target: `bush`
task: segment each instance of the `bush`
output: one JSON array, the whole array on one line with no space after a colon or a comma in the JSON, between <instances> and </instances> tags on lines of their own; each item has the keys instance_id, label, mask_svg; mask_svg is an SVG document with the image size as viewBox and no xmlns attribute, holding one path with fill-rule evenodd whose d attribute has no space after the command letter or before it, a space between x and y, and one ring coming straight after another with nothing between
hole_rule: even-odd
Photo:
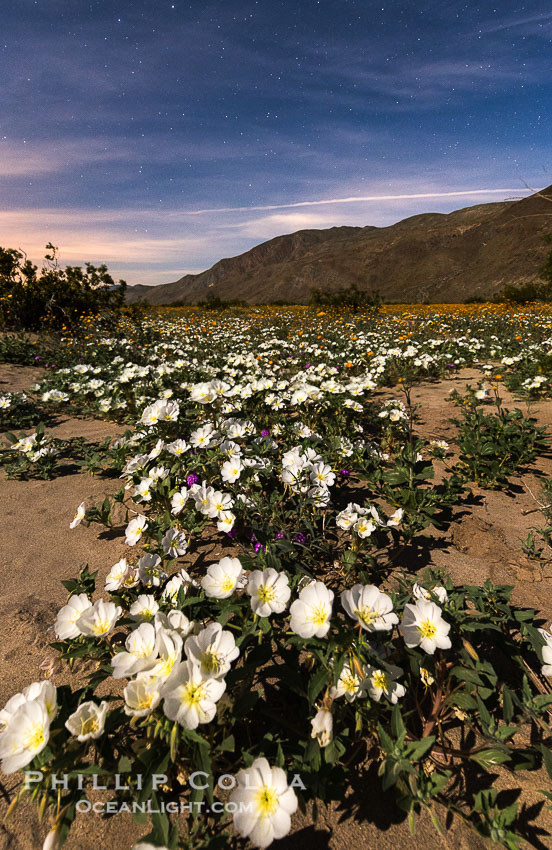
<instances>
[{"instance_id":1,"label":"bush","mask_svg":"<svg viewBox=\"0 0 552 850\"><path fill-rule=\"evenodd\" d=\"M105 265L95 266L87 262L85 268L68 266L63 270L58 265L56 248L50 242L46 247L47 252L41 273L19 250L0 248L0 325L10 329L35 331L43 329L77 331L85 316L93 316L104 321L111 321L119 314L124 302L126 282L121 280L116 286Z\"/></svg>"},{"instance_id":2,"label":"bush","mask_svg":"<svg viewBox=\"0 0 552 850\"><path fill-rule=\"evenodd\" d=\"M360 309L367 309L378 310L382 302L381 294L376 290L372 293L360 291L356 283L353 283L346 288L332 292L323 291L317 288L311 289L311 304L317 306L331 306L352 308L355 313Z\"/></svg>"}]
</instances>

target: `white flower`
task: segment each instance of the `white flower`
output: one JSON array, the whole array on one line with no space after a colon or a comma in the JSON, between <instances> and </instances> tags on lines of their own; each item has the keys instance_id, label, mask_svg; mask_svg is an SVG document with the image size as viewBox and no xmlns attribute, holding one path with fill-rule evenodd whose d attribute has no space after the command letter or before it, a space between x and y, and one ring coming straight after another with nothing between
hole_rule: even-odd
<instances>
[{"instance_id":1,"label":"white flower","mask_svg":"<svg viewBox=\"0 0 552 850\"><path fill-rule=\"evenodd\" d=\"M331 688L330 693L330 697L332 700L340 697L344 695L348 702L353 702L356 698L366 696L364 685L364 677L362 678L352 670L349 664L344 664L343 668L336 686Z\"/></svg>"},{"instance_id":2,"label":"white flower","mask_svg":"<svg viewBox=\"0 0 552 850\"><path fill-rule=\"evenodd\" d=\"M419 645L427 654L433 654L437 648L446 649L451 648L451 642L448 636L450 625L442 619L442 612L438 605L430 601L422 599L413 604L406 604L404 609L403 618L399 628L407 646L412 648Z\"/></svg>"},{"instance_id":3,"label":"white flower","mask_svg":"<svg viewBox=\"0 0 552 850\"><path fill-rule=\"evenodd\" d=\"M552 676L552 627L550 631L546 631L545 629L539 628L539 632L545 640L546 644L542 649L542 657L544 664L542 668L542 674L546 676Z\"/></svg>"},{"instance_id":4,"label":"white flower","mask_svg":"<svg viewBox=\"0 0 552 850\"><path fill-rule=\"evenodd\" d=\"M84 592L80 594L71 596L67 605L61 608L57 616L54 628L56 636L61 640L65 640L75 638L82 634L81 630L76 626L81 614L93 605L91 601Z\"/></svg>"},{"instance_id":5,"label":"white flower","mask_svg":"<svg viewBox=\"0 0 552 850\"><path fill-rule=\"evenodd\" d=\"M168 444L167 443L165 447L168 452L178 457L188 451L190 447L183 439L178 439Z\"/></svg>"},{"instance_id":6,"label":"white flower","mask_svg":"<svg viewBox=\"0 0 552 850\"><path fill-rule=\"evenodd\" d=\"M431 594L433 594L439 601L442 605L445 604L448 599L448 595L446 589L442 586L431 587L431 593L419 584L415 583L412 588L413 592L413 596L417 599L424 599L431 600Z\"/></svg>"},{"instance_id":7,"label":"white flower","mask_svg":"<svg viewBox=\"0 0 552 850\"><path fill-rule=\"evenodd\" d=\"M293 602L290 608L291 619L290 626L292 631L304 638L316 637L321 638L325 636L329 630L334 594L321 581L312 582L300 591L298 599Z\"/></svg>"},{"instance_id":8,"label":"white flower","mask_svg":"<svg viewBox=\"0 0 552 850\"><path fill-rule=\"evenodd\" d=\"M316 738L320 747L323 748L327 746L331 742L333 734L333 718L330 710L320 709L312 720L311 723L312 728L311 735L312 738Z\"/></svg>"},{"instance_id":9,"label":"white flower","mask_svg":"<svg viewBox=\"0 0 552 850\"><path fill-rule=\"evenodd\" d=\"M333 485L335 481L335 475L332 471L331 466L321 461L313 464L310 474L310 481L318 487L328 487Z\"/></svg>"},{"instance_id":10,"label":"white flower","mask_svg":"<svg viewBox=\"0 0 552 850\"><path fill-rule=\"evenodd\" d=\"M83 742L91 739L96 740L103 734L108 706L107 701L102 701L99 706L91 700L83 703L78 707L77 711L70 715L65 724L69 732L76 737L79 742Z\"/></svg>"},{"instance_id":11,"label":"white flower","mask_svg":"<svg viewBox=\"0 0 552 850\"><path fill-rule=\"evenodd\" d=\"M204 678L220 678L226 675L230 668L231 663L239 656L239 649L236 645L232 632L224 631L220 623L212 622L196 636L189 637L186 641L184 647L187 658L200 666Z\"/></svg>"},{"instance_id":12,"label":"white flower","mask_svg":"<svg viewBox=\"0 0 552 850\"><path fill-rule=\"evenodd\" d=\"M160 556L151 553L147 553L142 556L138 562L138 572L140 581L144 586L151 587L159 587L162 582L168 575L160 568L161 560Z\"/></svg>"},{"instance_id":13,"label":"white flower","mask_svg":"<svg viewBox=\"0 0 552 850\"><path fill-rule=\"evenodd\" d=\"M217 563L210 566L207 571L207 575L201 580L201 585L207 596L219 599L227 598L232 595L243 575L242 563L236 558L227 557L223 558Z\"/></svg>"},{"instance_id":14,"label":"white flower","mask_svg":"<svg viewBox=\"0 0 552 850\"><path fill-rule=\"evenodd\" d=\"M271 768L265 758L257 758L248 770L239 770L236 778L239 785L230 794L230 802L237 804L233 815L234 827L241 836L248 839L255 847L264 848L268 846L276 839L283 838L291 829L291 816L297 809L297 798L293 789L288 787L285 772L280 768Z\"/></svg>"},{"instance_id":15,"label":"white flower","mask_svg":"<svg viewBox=\"0 0 552 850\"><path fill-rule=\"evenodd\" d=\"M546 676L552 676L552 645L548 644L542 648L542 657L544 663L542 669L542 674Z\"/></svg>"},{"instance_id":16,"label":"white flower","mask_svg":"<svg viewBox=\"0 0 552 850\"><path fill-rule=\"evenodd\" d=\"M124 708L126 715L140 717L145 716L155 709L159 703L161 698L159 690L159 681L151 678L146 673L142 673L134 680L130 682L124 689L125 704Z\"/></svg>"},{"instance_id":17,"label":"white flower","mask_svg":"<svg viewBox=\"0 0 552 850\"><path fill-rule=\"evenodd\" d=\"M373 520L368 519L367 517L361 516L354 524L353 529L361 539L368 537L376 530L376 525Z\"/></svg>"},{"instance_id":18,"label":"white flower","mask_svg":"<svg viewBox=\"0 0 552 850\"><path fill-rule=\"evenodd\" d=\"M111 602L105 602L100 599L95 604L88 607L82 612L76 623L76 627L83 635L98 637L105 637L112 630L122 613L122 608Z\"/></svg>"},{"instance_id":19,"label":"white flower","mask_svg":"<svg viewBox=\"0 0 552 850\"><path fill-rule=\"evenodd\" d=\"M223 481L230 483L234 483L240 476L243 469L240 459L237 456L223 463L221 470L221 477Z\"/></svg>"},{"instance_id":20,"label":"white flower","mask_svg":"<svg viewBox=\"0 0 552 850\"><path fill-rule=\"evenodd\" d=\"M140 594L131 606L129 610L129 616L136 621L146 622L152 620L159 610L159 605L152 594Z\"/></svg>"},{"instance_id":21,"label":"white flower","mask_svg":"<svg viewBox=\"0 0 552 850\"><path fill-rule=\"evenodd\" d=\"M10 698L0 713L0 734L4 732L8 727L11 720L19 708L27 702L35 701L39 701L43 703L48 714L49 722L53 721L57 714L58 709L57 702L57 690L51 682L47 681L43 681L33 683L25 688L22 692L14 695Z\"/></svg>"},{"instance_id":22,"label":"white flower","mask_svg":"<svg viewBox=\"0 0 552 850\"><path fill-rule=\"evenodd\" d=\"M13 773L30 763L47 745L49 738L50 719L44 702L39 699L24 702L12 715L7 728L0 736L0 757L2 764L2 770L6 773Z\"/></svg>"},{"instance_id":23,"label":"white flower","mask_svg":"<svg viewBox=\"0 0 552 850\"><path fill-rule=\"evenodd\" d=\"M177 666L181 659L183 641L180 635L175 630L168 631L159 626L157 630L158 652L159 657L154 667L148 669L148 675L157 680L161 680L166 684L172 679Z\"/></svg>"},{"instance_id":24,"label":"white flower","mask_svg":"<svg viewBox=\"0 0 552 850\"><path fill-rule=\"evenodd\" d=\"M214 678L205 678L199 665L190 660L188 660L177 665L169 683L163 687L162 694L164 698L163 709L167 717L171 720L175 720L186 729L195 729L199 724L208 723L213 719L216 713L216 703L225 691L226 683L222 680Z\"/></svg>"},{"instance_id":25,"label":"white flower","mask_svg":"<svg viewBox=\"0 0 552 850\"><path fill-rule=\"evenodd\" d=\"M138 580L135 571L130 567L125 558L124 558L115 563L106 578L105 587L106 591L113 592L123 587L134 587Z\"/></svg>"},{"instance_id":26,"label":"white flower","mask_svg":"<svg viewBox=\"0 0 552 850\"><path fill-rule=\"evenodd\" d=\"M218 531L227 533L231 531L234 525L236 518L235 514L231 511L223 511L218 515L217 528Z\"/></svg>"},{"instance_id":27,"label":"white flower","mask_svg":"<svg viewBox=\"0 0 552 850\"><path fill-rule=\"evenodd\" d=\"M364 629L368 631L380 631L392 629L393 625L398 623L398 617L393 611L393 604L391 598L373 585L366 585L356 584L351 589L344 591L341 595L342 605L348 615L358 623Z\"/></svg>"},{"instance_id":28,"label":"white flower","mask_svg":"<svg viewBox=\"0 0 552 850\"><path fill-rule=\"evenodd\" d=\"M165 614L160 612L156 615L155 622L156 628L162 627L164 629L170 631L174 631L183 639L187 637L193 632L195 625L194 621L190 621L180 609L172 609Z\"/></svg>"},{"instance_id":29,"label":"white flower","mask_svg":"<svg viewBox=\"0 0 552 850\"><path fill-rule=\"evenodd\" d=\"M347 530L353 526L357 521L359 517L357 513L349 507L337 514L336 519L336 525L343 530Z\"/></svg>"},{"instance_id":30,"label":"white flower","mask_svg":"<svg viewBox=\"0 0 552 850\"><path fill-rule=\"evenodd\" d=\"M74 517L69 526L70 530L74 528L81 523L85 516L86 511L85 508L85 502L83 501L78 507Z\"/></svg>"},{"instance_id":31,"label":"white flower","mask_svg":"<svg viewBox=\"0 0 552 850\"><path fill-rule=\"evenodd\" d=\"M280 613L284 611L291 594L287 575L283 572L279 573L271 567L264 570L255 570L250 575L246 590L247 594L251 597L251 608L255 615L262 617L267 617L274 613Z\"/></svg>"},{"instance_id":32,"label":"white flower","mask_svg":"<svg viewBox=\"0 0 552 850\"><path fill-rule=\"evenodd\" d=\"M192 386L190 392L190 400L196 402L203 404L207 404L213 401L217 397L217 393L210 383L206 382L202 382Z\"/></svg>"},{"instance_id":33,"label":"white flower","mask_svg":"<svg viewBox=\"0 0 552 850\"><path fill-rule=\"evenodd\" d=\"M188 499L188 491L186 487L182 487L180 491L176 492L172 497L171 504L171 512L174 516L180 513L184 507Z\"/></svg>"},{"instance_id":34,"label":"white flower","mask_svg":"<svg viewBox=\"0 0 552 850\"><path fill-rule=\"evenodd\" d=\"M148 525L146 517L142 515L139 515L132 519L128 524L125 531L127 545L132 546L136 545L140 540L144 531Z\"/></svg>"},{"instance_id":35,"label":"white flower","mask_svg":"<svg viewBox=\"0 0 552 850\"><path fill-rule=\"evenodd\" d=\"M132 850L169 850L164 846L162 847L158 845L153 845L149 843L140 842L140 843L133 846Z\"/></svg>"},{"instance_id":36,"label":"white flower","mask_svg":"<svg viewBox=\"0 0 552 850\"><path fill-rule=\"evenodd\" d=\"M388 519L387 522L387 526L391 528L398 527L402 520L404 515L404 511L402 508L398 508Z\"/></svg>"},{"instance_id":37,"label":"white flower","mask_svg":"<svg viewBox=\"0 0 552 850\"><path fill-rule=\"evenodd\" d=\"M171 558L175 558L184 555L187 550L187 543L185 533L176 528L169 528L162 539L163 552Z\"/></svg>"},{"instance_id":38,"label":"white flower","mask_svg":"<svg viewBox=\"0 0 552 850\"><path fill-rule=\"evenodd\" d=\"M140 480L138 485L134 487L133 494L134 501L146 502L151 501L152 496L151 491L153 480L151 477L146 477Z\"/></svg>"},{"instance_id":39,"label":"white flower","mask_svg":"<svg viewBox=\"0 0 552 850\"><path fill-rule=\"evenodd\" d=\"M157 637L155 628L151 623L145 622L129 634L125 642L126 651L120 652L113 656L111 662L113 669L113 678L129 678L136 674L149 669L155 665L157 654Z\"/></svg>"},{"instance_id":40,"label":"white flower","mask_svg":"<svg viewBox=\"0 0 552 850\"><path fill-rule=\"evenodd\" d=\"M163 600L169 600L174 604L177 602L178 594L183 587L185 595L186 594L190 585L197 586L197 582L193 581L187 570L182 569L168 581L163 590L162 597Z\"/></svg>"},{"instance_id":41,"label":"white flower","mask_svg":"<svg viewBox=\"0 0 552 850\"><path fill-rule=\"evenodd\" d=\"M373 700L379 702L383 693L393 705L405 694L405 687L401 684L395 681L399 676L403 674L403 670L399 667L385 663L380 666L375 666L367 665L365 669L366 679L363 684L368 693Z\"/></svg>"}]
</instances>

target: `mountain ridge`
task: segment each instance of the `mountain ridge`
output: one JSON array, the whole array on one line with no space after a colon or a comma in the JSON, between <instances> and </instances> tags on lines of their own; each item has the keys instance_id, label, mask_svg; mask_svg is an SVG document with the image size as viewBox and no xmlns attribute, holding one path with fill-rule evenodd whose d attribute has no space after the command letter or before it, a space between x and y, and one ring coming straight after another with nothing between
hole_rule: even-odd
<instances>
[{"instance_id":1,"label":"mountain ridge","mask_svg":"<svg viewBox=\"0 0 552 850\"><path fill-rule=\"evenodd\" d=\"M460 301L475 297L491 298L507 284L521 284L539 279L539 272L549 251L545 238L552 229L552 190L552 186L519 200L476 205L445 213L420 213L385 227L366 226L362 227L338 226L323 230L307 229L275 237L235 257L223 258L204 272L186 275L174 282L155 286L141 285L127 288L127 302L142 300L152 304L197 303L211 295L224 301L241 300L251 303L269 303L280 300L295 303L309 303L312 288L333 292L355 284L368 294L378 289L387 302Z\"/></svg>"}]
</instances>

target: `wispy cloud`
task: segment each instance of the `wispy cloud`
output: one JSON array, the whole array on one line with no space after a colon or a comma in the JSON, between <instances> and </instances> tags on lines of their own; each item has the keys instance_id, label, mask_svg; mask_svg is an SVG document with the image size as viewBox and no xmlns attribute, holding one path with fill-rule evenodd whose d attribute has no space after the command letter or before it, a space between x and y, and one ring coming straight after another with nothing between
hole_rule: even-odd
<instances>
[{"instance_id":1,"label":"wispy cloud","mask_svg":"<svg viewBox=\"0 0 552 850\"><path fill-rule=\"evenodd\" d=\"M403 194L375 195L357 196L293 202L286 204L278 204L241 207L212 208L196 210L184 211L180 214L193 216L208 214L271 210L330 205L358 203L362 202L407 200L414 199L427 199L478 196L482 195L487 196L497 194L501 195L519 193L519 189L509 188L499 188L497 189L471 189L456 191Z\"/></svg>"}]
</instances>

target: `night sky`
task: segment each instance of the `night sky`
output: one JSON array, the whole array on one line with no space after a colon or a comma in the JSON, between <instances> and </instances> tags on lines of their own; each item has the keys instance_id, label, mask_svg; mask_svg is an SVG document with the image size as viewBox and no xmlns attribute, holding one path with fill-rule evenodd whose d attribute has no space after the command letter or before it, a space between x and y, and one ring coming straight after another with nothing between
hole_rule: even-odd
<instances>
[{"instance_id":1,"label":"night sky","mask_svg":"<svg viewBox=\"0 0 552 850\"><path fill-rule=\"evenodd\" d=\"M0 44L0 245L23 249L37 263L48 240L59 246L61 263L106 262L113 274L131 283L163 283L208 267L222 257L236 255L271 237L307 227L322 228L340 224L385 225L419 212L448 210L523 195L552 183L552 13L549 2L392 2L364 0L208 0L185 3L178 0L4 0Z\"/></svg>"}]
</instances>

